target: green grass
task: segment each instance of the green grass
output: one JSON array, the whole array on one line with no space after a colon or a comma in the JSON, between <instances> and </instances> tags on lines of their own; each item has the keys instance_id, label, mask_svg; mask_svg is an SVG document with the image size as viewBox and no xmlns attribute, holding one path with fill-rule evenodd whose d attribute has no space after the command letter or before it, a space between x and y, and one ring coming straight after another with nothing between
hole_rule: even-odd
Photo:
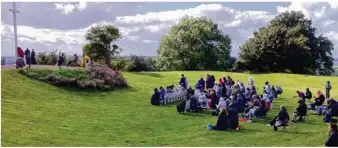
<instances>
[{"instance_id":1,"label":"green grass","mask_svg":"<svg viewBox=\"0 0 338 148\"><path fill-rule=\"evenodd\" d=\"M2 130L1 137L2 146L322 146L327 138L327 124L322 122L322 116L310 115L306 123L290 124L287 132L274 132L273 129L265 126L278 111L278 107L282 104L286 105L290 114L295 110L297 100L292 97L297 89L302 90L308 87L315 93L319 89L323 91L325 82L329 80L333 83L332 96L338 98L338 77L321 77L284 74L275 74L253 75L235 73L215 72L174 72L152 73L123 73L131 87L108 92L92 91L79 91L58 87L25 77L14 70L2 70L1 85ZM153 88L177 83L181 73L186 75L191 85L196 83L197 79L209 73L217 77L230 75L236 80L247 82L249 76L253 76L260 93L264 82L269 79L270 83L282 86L285 92L280 99L276 100L273 111L268 114L268 120L259 119L251 123L239 123L244 128L239 131L229 131L223 132L206 130L206 125L210 123L215 124L217 118L210 115L209 112L189 115L180 115L176 113L176 106L172 105L166 106L150 106L150 98Z\"/></svg>"}]
</instances>

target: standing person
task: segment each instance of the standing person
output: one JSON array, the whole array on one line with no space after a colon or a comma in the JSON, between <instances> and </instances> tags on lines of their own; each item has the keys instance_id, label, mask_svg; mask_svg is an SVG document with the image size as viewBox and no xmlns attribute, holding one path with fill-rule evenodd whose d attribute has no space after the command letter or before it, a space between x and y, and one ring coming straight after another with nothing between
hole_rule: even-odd
<instances>
[{"instance_id":1,"label":"standing person","mask_svg":"<svg viewBox=\"0 0 338 148\"><path fill-rule=\"evenodd\" d=\"M203 92L205 88L205 82L203 78L201 77L199 81L198 80L198 84L202 87L201 88Z\"/></svg>"},{"instance_id":2,"label":"standing person","mask_svg":"<svg viewBox=\"0 0 338 148\"><path fill-rule=\"evenodd\" d=\"M30 59L30 50L27 48L26 47L25 54L26 64L31 64Z\"/></svg>"},{"instance_id":3,"label":"standing person","mask_svg":"<svg viewBox=\"0 0 338 148\"><path fill-rule=\"evenodd\" d=\"M208 74L207 73L206 82L206 89L213 88L213 83L210 75Z\"/></svg>"},{"instance_id":4,"label":"standing person","mask_svg":"<svg viewBox=\"0 0 338 148\"><path fill-rule=\"evenodd\" d=\"M213 81L209 83L213 86L210 87L213 88L215 85L216 80L214 76L215 75L211 75L211 81Z\"/></svg>"},{"instance_id":5,"label":"standing person","mask_svg":"<svg viewBox=\"0 0 338 148\"><path fill-rule=\"evenodd\" d=\"M330 85L330 81L327 81L326 88L325 86L326 94L326 98L329 99L330 97L330 91L332 88L331 83Z\"/></svg>"},{"instance_id":6,"label":"standing person","mask_svg":"<svg viewBox=\"0 0 338 148\"><path fill-rule=\"evenodd\" d=\"M64 53L62 53L60 52L59 54L57 66L59 66L59 69L61 69L61 67L64 61Z\"/></svg>"},{"instance_id":7,"label":"standing person","mask_svg":"<svg viewBox=\"0 0 338 148\"><path fill-rule=\"evenodd\" d=\"M31 64L35 65L36 64L37 64L35 56L36 56L36 54L34 50L35 49L32 49L31 54Z\"/></svg>"},{"instance_id":8,"label":"standing person","mask_svg":"<svg viewBox=\"0 0 338 148\"><path fill-rule=\"evenodd\" d=\"M181 76L181 78L179 84L186 89L187 89L186 84L186 79L183 73Z\"/></svg>"},{"instance_id":9,"label":"standing person","mask_svg":"<svg viewBox=\"0 0 338 148\"><path fill-rule=\"evenodd\" d=\"M338 147L338 137L337 130L337 126L334 122L334 124L330 124L329 129L329 135L328 140L325 142L325 146L330 147Z\"/></svg>"}]
</instances>

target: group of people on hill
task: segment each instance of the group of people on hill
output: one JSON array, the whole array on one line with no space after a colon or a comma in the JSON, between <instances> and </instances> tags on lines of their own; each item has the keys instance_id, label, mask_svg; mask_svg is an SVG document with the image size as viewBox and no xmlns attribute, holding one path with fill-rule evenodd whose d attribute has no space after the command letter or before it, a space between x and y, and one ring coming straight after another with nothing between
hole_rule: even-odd
<instances>
[{"instance_id":1,"label":"group of people on hill","mask_svg":"<svg viewBox=\"0 0 338 148\"><path fill-rule=\"evenodd\" d=\"M79 63L79 58L77 54L75 54L73 55L73 59L71 60L67 63L65 63L66 61L65 53L61 53L61 51L58 56L57 65L57 67L58 65L60 70L61 68L61 66L65 64L67 65L65 66L79 67L77 66L85 67L87 67L85 66L89 64L89 57L87 56L83 53L83 59L81 63Z\"/></svg>"},{"instance_id":2,"label":"group of people on hill","mask_svg":"<svg viewBox=\"0 0 338 148\"><path fill-rule=\"evenodd\" d=\"M181 101L177 106L177 110L179 113L186 112L187 102L189 102L189 110L187 111L196 112L202 111L205 109L212 110L212 116L218 116L218 119L215 125L208 124L208 129L213 130L238 130L240 127L238 113L242 113L243 122L251 123L255 116L257 118L265 117L268 111L272 108L274 100L284 92L281 87L276 85L270 86L269 82L266 82L261 95L259 95L256 88L252 77L249 78L247 86L244 85L244 83L239 81L235 82L230 76L221 78L219 78L217 82L213 75L207 75L206 78L200 78L197 82L194 89L188 85L188 80L182 73L179 85L178 90L187 90L186 99ZM328 80L325 87L326 94L325 95L320 91L317 92L317 96L313 96L309 88L306 88L305 93L296 90L297 95L300 99L298 101L298 106L292 114L292 120L290 119L289 114L285 106L281 105L279 113L266 125L277 131L279 126L288 126L289 121L296 122L304 121L308 110L314 112L317 110L317 115L324 115L323 122L330 122L334 121L333 116L338 116L338 102L331 97L330 96L330 90L333 88ZM331 124L329 130L329 138L325 145L328 146L338 146L337 125L335 124ZM160 105L163 99L165 94L176 88L172 85L167 87L167 91L160 86L160 91L156 89L154 95L158 97L152 97L152 105L154 100L159 100L155 104ZM327 97L327 107L323 105L326 99ZM309 109L306 103L308 100L310 103ZM312 97L315 100L311 101Z\"/></svg>"},{"instance_id":3,"label":"group of people on hill","mask_svg":"<svg viewBox=\"0 0 338 148\"><path fill-rule=\"evenodd\" d=\"M17 47L17 56L18 58L16 60L16 68L21 68L23 67L27 64L33 64L31 65L37 64L35 56L36 56L34 49L33 48L31 52L28 48L24 51L23 50L21 47Z\"/></svg>"}]
</instances>

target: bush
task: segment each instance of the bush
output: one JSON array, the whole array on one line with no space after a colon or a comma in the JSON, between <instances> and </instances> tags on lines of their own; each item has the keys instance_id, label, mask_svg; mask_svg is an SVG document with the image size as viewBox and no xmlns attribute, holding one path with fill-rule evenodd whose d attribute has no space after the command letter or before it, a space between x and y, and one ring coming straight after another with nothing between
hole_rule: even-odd
<instances>
[{"instance_id":1,"label":"bush","mask_svg":"<svg viewBox=\"0 0 338 148\"><path fill-rule=\"evenodd\" d=\"M38 53L37 58L37 63L41 65L56 65L58 59L57 50L49 52L48 53L46 52L42 52Z\"/></svg>"},{"instance_id":2,"label":"bush","mask_svg":"<svg viewBox=\"0 0 338 148\"><path fill-rule=\"evenodd\" d=\"M104 65L89 65L86 71L82 70L55 70L57 71L52 70L26 69L20 69L18 72L28 77L56 85L60 86L75 87L85 89L89 88L102 89L111 89L117 87L123 87L127 86L127 82L122 76L120 72L111 69Z\"/></svg>"},{"instance_id":3,"label":"bush","mask_svg":"<svg viewBox=\"0 0 338 148\"><path fill-rule=\"evenodd\" d=\"M155 60L151 58L146 58L142 56L138 56L135 55L131 56L131 57L129 61L130 61L129 67L126 69L129 71L139 72L142 71L154 71L156 70L155 65Z\"/></svg>"}]
</instances>

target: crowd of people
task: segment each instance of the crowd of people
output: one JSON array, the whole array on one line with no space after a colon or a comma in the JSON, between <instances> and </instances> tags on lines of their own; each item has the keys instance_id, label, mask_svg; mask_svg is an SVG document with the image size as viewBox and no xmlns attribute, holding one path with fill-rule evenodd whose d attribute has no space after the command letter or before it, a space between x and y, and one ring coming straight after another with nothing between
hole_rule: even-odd
<instances>
[{"instance_id":1,"label":"crowd of people","mask_svg":"<svg viewBox=\"0 0 338 148\"><path fill-rule=\"evenodd\" d=\"M255 86L254 79L250 77L247 85L240 81L235 82L230 76L221 78L216 81L215 76L207 74L206 78L200 78L195 85L194 89L188 85L188 80L182 73L177 90L186 90L186 99L182 100L177 106L177 113L192 112L200 112L204 110L212 110L211 115L219 117L215 125L208 124L208 129L213 130L240 130L238 113L242 113L242 121L248 123L252 122L255 118L264 118L273 106L273 103L276 98L284 92L281 87L276 85L272 85L268 82L265 82L265 86L263 88L262 94L259 94ZM300 98L298 101L298 106L292 114L292 119L290 119L289 114L286 107L282 105L279 112L267 125L269 127L273 127L273 131L277 131L280 126L287 127L290 120L295 123L300 122L305 122L305 120L308 115L308 110L319 115L324 115L323 121L327 123L336 121L333 117L338 115L338 102L330 96L330 90L333 88L328 80L325 87L326 94L324 95L321 91L317 91L317 95L313 96L309 88L305 88L305 94L301 91L296 91L297 95L295 98ZM166 94L172 92L172 90L177 89L172 85L167 87L167 90L160 86L160 91L156 89L151 101L153 105L166 105ZM335 124L331 124L329 130L329 138L325 145L328 146L338 146L337 125ZM324 105L325 100L327 100L327 106ZM307 106L307 102L309 102L309 107Z\"/></svg>"},{"instance_id":2,"label":"crowd of people","mask_svg":"<svg viewBox=\"0 0 338 148\"><path fill-rule=\"evenodd\" d=\"M17 52L18 58L16 60L16 68L21 68L25 66L26 65L33 65L37 64L35 56L36 56L34 49L33 48L31 52L28 48L24 51L23 50L21 47L17 47Z\"/></svg>"}]
</instances>

